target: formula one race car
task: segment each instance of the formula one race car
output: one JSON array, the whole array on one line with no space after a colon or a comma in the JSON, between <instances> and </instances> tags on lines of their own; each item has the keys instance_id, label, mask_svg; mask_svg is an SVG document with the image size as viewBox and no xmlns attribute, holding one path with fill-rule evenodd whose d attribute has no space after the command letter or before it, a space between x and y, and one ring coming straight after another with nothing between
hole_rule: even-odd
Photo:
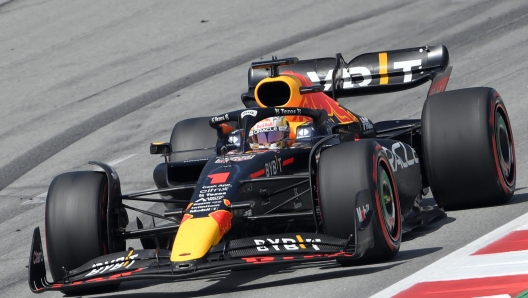
<instances>
[{"instance_id":1,"label":"formula one race car","mask_svg":"<svg viewBox=\"0 0 528 298\"><path fill-rule=\"evenodd\" d=\"M293 58L254 62L249 70L249 90L241 96L246 108L216 116L187 119L175 124L169 143L151 143L150 152L164 156L165 161L154 169L154 180L158 188L122 195L117 172L102 162L89 162L102 168L101 172L81 171L61 174L52 181L48 192L45 221L47 252L53 282L48 283L39 228L35 228L29 262L29 286L35 294L54 289L73 295L87 290L110 291L124 281L144 279L182 279L219 271L275 264L317 261L333 259L344 265L389 260L399 251L402 233L444 216L444 210L505 203L513 196L516 178L516 165L512 132L505 105L496 90L489 88L471 88L444 92L451 72L448 51L443 45L363 54L346 63L341 56L308 60ZM422 84L433 80L420 119L392 120L375 123L346 109L337 102L338 98L405 90ZM167 220L169 224L147 227L136 218L137 229L129 230L127 208ZM167 210L161 215L124 204L132 199L166 204ZM126 249L126 239L140 239L144 249ZM421 197L431 189L436 205L424 205Z\"/></svg>"}]
</instances>

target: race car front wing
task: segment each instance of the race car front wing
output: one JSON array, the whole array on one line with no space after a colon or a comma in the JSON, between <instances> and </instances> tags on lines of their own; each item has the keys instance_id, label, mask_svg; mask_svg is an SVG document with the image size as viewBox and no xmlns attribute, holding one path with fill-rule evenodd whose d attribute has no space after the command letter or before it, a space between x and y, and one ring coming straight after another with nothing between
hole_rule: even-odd
<instances>
[{"instance_id":1,"label":"race car front wing","mask_svg":"<svg viewBox=\"0 0 528 298\"><path fill-rule=\"evenodd\" d=\"M170 262L171 251L162 249L149 249L135 250L131 247L128 251L113 253L99 257L73 270L64 269L64 278L50 283L46 277L46 270L39 226L34 230L29 262L29 288L35 293L41 293L45 291L77 289L92 287L96 284L101 285L133 280L152 279L178 280L228 270L278 264L320 261L341 258L360 258L374 243L372 226L371 222L375 212L371 210L367 214L366 219L360 223L356 220L356 234L351 236L347 239L342 239L319 233L291 233L244 238L223 242L212 247L206 256L201 259L183 262Z\"/></svg>"}]
</instances>

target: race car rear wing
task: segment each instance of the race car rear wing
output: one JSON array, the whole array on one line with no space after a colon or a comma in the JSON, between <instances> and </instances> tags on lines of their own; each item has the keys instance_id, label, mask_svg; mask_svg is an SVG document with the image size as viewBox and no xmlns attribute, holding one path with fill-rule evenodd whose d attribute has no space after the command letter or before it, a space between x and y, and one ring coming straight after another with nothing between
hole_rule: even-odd
<instances>
[{"instance_id":1,"label":"race car rear wing","mask_svg":"<svg viewBox=\"0 0 528 298\"><path fill-rule=\"evenodd\" d=\"M373 94L377 94L400 91L416 87L429 81L446 71L449 65L449 54L447 48L442 46L428 46L397 50L368 53L357 56L347 63L339 53L333 58L321 58L295 61L295 63L285 63L280 66L280 73L291 71L305 75L315 84L324 86L323 92L336 100L339 98ZM248 75L248 88L249 92L242 95L242 100L245 104L252 96L252 91L261 80L271 75L273 68L260 68L250 67ZM259 61L260 65L266 61ZM445 80L444 89L447 82Z\"/></svg>"}]
</instances>

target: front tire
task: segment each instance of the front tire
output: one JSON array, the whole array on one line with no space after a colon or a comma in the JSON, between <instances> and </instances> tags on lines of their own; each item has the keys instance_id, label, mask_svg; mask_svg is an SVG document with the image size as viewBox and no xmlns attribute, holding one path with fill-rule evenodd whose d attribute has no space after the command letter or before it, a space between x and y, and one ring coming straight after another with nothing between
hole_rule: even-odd
<instances>
[{"instance_id":1,"label":"front tire","mask_svg":"<svg viewBox=\"0 0 528 298\"><path fill-rule=\"evenodd\" d=\"M108 200L108 181L105 174L98 172L81 171L64 173L55 177L49 188L47 197L45 217L46 240L50 271L54 281L62 279L65 274L63 267L67 270L72 270L97 257L113 252L125 251L125 241L114 241L113 247L109 247L107 236L107 224L106 216ZM66 294L75 295L90 292L91 289L62 291ZM98 290L108 291L117 288L118 284L98 288Z\"/></svg>"},{"instance_id":2,"label":"front tire","mask_svg":"<svg viewBox=\"0 0 528 298\"><path fill-rule=\"evenodd\" d=\"M320 158L318 169L318 187L323 226L326 234L344 239L355 233L355 218L362 215L361 211L364 206L355 206L357 197L364 194L370 198L370 204L367 208L375 210L372 222L374 230L374 246L366 251L365 255L359 260L352 260L347 258L337 259L340 264L347 265L371 262L380 262L388 260L395 256L400 249L402 231L400 202L394 177L386 154L380 145L374 140L359 140L338 145L323 151Z\"/></svg>"},{"instance_id":3,"label":"front tire","mask_svg":"<svg viewBox=\"0 0 528 298\"><path fill-rule=\"evenodd\" d=\"M422 114L422 142L426 173L434 197L439 206L449 209L459 209L501 204L505 203L513 196L516 180L516 163L513 137L511 127L505 106L500 96L494 89L481 87L462 89L435 94L426 100Z\"/></svg>"}]
</instances>

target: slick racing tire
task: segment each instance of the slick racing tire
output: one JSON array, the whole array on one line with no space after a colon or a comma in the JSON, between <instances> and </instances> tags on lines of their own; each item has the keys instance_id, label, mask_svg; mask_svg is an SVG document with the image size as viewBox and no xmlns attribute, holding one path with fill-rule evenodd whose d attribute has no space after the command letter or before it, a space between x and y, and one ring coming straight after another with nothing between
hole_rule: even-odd
<instances>
[{"instance_id":1,"label":"slick racing tire","mask_svg":"<svg viewBox=\"0 0 528 298\"><path fill-rule=\"evenodd\" d=\"M374 232L374 245L358 260L346 258L336 259L340 264L347 265L380 262L390 259L396 255L399 250L402 236L401 215L400 203L395 181L386 153L376 141L366 139L353 142L346 142L323 151L320 157L318 168L318 189L323 227L326 234L347 240L352 233L355 237L355 220L365 209L374 209L372 221ZM369 206L355 206L356 198L361 195L369 198Z\"/></svg>"},{"instance_id":2,"label":"slick racing tire","mask_svg":"<svg viewBox=\"0 0 528 298\"><path fill-rule=\"evenodd\" d=\"M216 146L218 137L217 131L209 126L209 121L212 117L199 117L182 120L175 125L172 132L170 140L173 152L170 157L170 162L176 162L199 157L206 157L212 155L214 151L212 148ZM153 175L154 181L158 188L169 188L166 179L166 164L161 164L155 168ZM195 169L192 173L186 172L183 180L175 179L171 179L171 185L180 185L194 182L194 178L202 171L199 167L197 173ZM168 209L172 209L185 207L187 204L164 203ZM178 193L180 197L191 197L193 190ZM170 193L160 193L161 197L165 199L175 199ZM176 152L178 151L187 151L185 152Z\"/></svg>"},{"instance_id":3,"label":"slick racing tire","mask_svg":"<svg viewBox=\"0 0 528 298\"><path fill-rule=\"evenodd\" d=\"M499 94L494 89L481 87L456 90L433 95L426 100L422 113L422 141L424 160L427 178L433 195L438 205L447 209L458 209L485 206L505 203L513 196L516 180L516 163L513 137L510 123L505 106Z\"/></svg>"},{"instance_id":4,"label":"slick racing tire","mask_svg":"<svg viewBox=\"0 0 528 298\"><path fill-rule=\"evenodd\" d=\"M215 147L218 139L216 130L209 126L209 121L212 117L199 117L197 118L193 118L182 120L175 125L172 132L170 140L173 152L170 159L172 161L180 161L192 158L207 156L213 153L213 149L205 149L203 148L210 148ZM202 149L204 150L200 150L185 152L175 152L178 151L194 150L192 149Z\"/></svg>"},{"instance_id":5,"label":"slick racing tire","mask_svg":"<svg viewBox=\"0 0 528 298\"><path fill-rule=\"evenodd\" d=\"M114 241L112 250L109 246L107 238L107 222L106 218L108 199L108 181L105 174L98 172L80 171L64 173L54 178L49 187L46 204L45 219L46 240L50 271L54 281L62 279L65 274L63 267L67 270L72 270L97 257L113 252L125 251L125 241ZM66 294L75 295L89 293L93 291L109 291L117 288L119 283L107 286L100 286L95 289L72 290L62 291Z\"/></svg>"}]
</instances>

